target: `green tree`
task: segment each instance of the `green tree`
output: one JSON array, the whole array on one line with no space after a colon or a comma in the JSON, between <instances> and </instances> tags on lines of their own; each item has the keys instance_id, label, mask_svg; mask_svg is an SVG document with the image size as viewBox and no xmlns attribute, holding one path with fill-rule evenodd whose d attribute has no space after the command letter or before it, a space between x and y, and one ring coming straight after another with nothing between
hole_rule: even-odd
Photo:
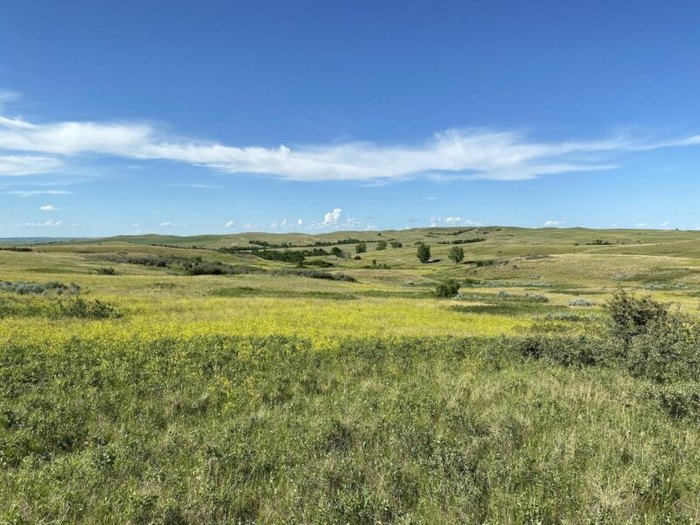
<instances>
[{"instance_id":1,"label":"green tree","mask_svg":"<svg viewBox=\"0 0 700 525\"><path fill-rule=\"evenodd\" d=\"M418 245L417 252L417 256L421 263L426 263L431 260L431 255L430 246L422 243Z\"/></svg>"},{"instance_id":2,"label":"green tree","mask_svg":"<svg viewBox=\"0 0 700 525\"><path fill-rule=\"evenodd\" d=\"M400 248L403 246L401 242L399 241L391 241L391 247L397 249L395 248Z\"/></svg>"},{"instance_id":3,"label":"green tree","mask_svg":"<svg viewBox=\"0 0 700 525\"><path fill-rule=\"evenodd\" d=\"M336 246L331 249L331 254L334 255L339 258L343 258L344 257L344 253L340 248Z\"/></svg>"},{"instance_id":4,"label":"green tree","mask_svg":"<svg viewBox=\"0 0 700 525\"><path fill-rule=\"evenodd\" d=\"M381 241L379 241L376 248L378 250L385 250L387 246L387 241L383 240Z\"/></svg>"},{"instance_id":5,"label":"green tree","mask_svg":"<svg viewBox=\"0 0 700 525\"><path fill-rule=\"evenodd\" d=\"M356 253L360 254L361 253L366 253L367 251L367 246L365 242L361 242L357 244L355 248Z\"/></svg>"},{"instance_id":6,"label":"green tree","mask_svg":"<svg viewBox=\"0 0 700 525\"><path fill-rule=\"evenodd\" d=\"M448 256L450 260L457 264L461 263L464 259L464 249L460 246L454 246L449 249Z\"/></svg>"}]
</instances>

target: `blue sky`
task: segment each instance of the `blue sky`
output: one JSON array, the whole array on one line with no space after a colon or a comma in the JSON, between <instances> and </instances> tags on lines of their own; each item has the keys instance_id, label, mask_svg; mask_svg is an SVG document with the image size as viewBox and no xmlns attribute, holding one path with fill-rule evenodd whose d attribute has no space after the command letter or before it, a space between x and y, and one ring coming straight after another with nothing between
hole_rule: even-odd
<instances>
[{"instance_id":1,"label":"blue sky","mask_svg":"<svg viewBox=\"0 0 700 525\"><path fill-rule=\"evenodd\" d=\"M677 228L700 228L700 4L693 1L390 2L381 0L272 2L198 1L7 1L0 8L0 236L91 236L150 232L180 234L252 231L307 231L478 224Z\"/></svg>"}]
</instances>

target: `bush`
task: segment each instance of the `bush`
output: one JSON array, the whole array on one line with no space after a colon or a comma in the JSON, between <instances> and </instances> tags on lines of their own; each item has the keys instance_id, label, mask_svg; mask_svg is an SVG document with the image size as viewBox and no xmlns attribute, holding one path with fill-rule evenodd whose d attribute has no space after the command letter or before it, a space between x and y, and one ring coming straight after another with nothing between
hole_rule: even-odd
<instances>
[{"instance_id":1,"label":"bush","mask_svg":"<svg viewBox=\"0 0 700 525\"><path fill-rule=\"evenodd\" d=\"M341 273L333 273L307 269L282 269L278 270L273 270L268 273L275 275L288 275L295 276L318 279L349 282L358 282L355 278L347 274Z\"/></svg>"},{"instance_id":2,"label":"bush","mask_svg":"<svg viewBox=\"0 0 700 525\"><path fill-rule=\"evenodd\" d=\"M421 263L426 263L430 261L431 257L431 251L429 246L422 243L417 246L417 257Z\"/></svg>"},{"instance_id":3,"label":"bush","mask_svg":"<svg viewBox=\"0 0 700 525\"><path fill-rule=\"evenodd\" d=\"M96 270L97 275L118 275L113 267L101 267Z\"/></svg>"},{"instance_id":4,"label":"bush","mask_svg":"<svg viewBox=\"0 0 700 525\"><path fill-rule=\"evenodd\" d=\"M454 246L449 249L448 256L450 260L457 264L461 263L464 259L464 249L460 246Z\"/></svg>"},{"instance_id":5,"label":"bush","mask_svg":"<svg viewBox=\"0 0 700 525\"><path fill-rule=\"evenodd\" d=\"M80 286L74 283L67 285L58 281L52 281L44 283L38 283L22 281L0 281L0 291L7 292L13 292L22 295L29 295L46 294L52 292L59 294L77 294L80 290Z\"/></svg>"},{"instance_id":6,"label":"bush","mask_svg":"<svg viewBox=\"0 0 700 525\"><path fill-rule=\"evenodd\" d=\"M589 306L593 306L596 304L595 303L586 299L581 298L577 298L568 302L568 306L577 307L581 306L585 307Z\"/></svg>"},{"instance_id":7,"label":"bush","mask_svg":"<svg viewBox=\"0 0 700 525\"><path fill-rule=\"evenodd\" d=\"M330 251L331 255L333 255L339 258L343 258L345 254L344 253L339 247L333 247Z\"/></svg>"},{"instance_id":8,"label":"bush","mask_svg":"<svg viewBox=\"0 0 700 525\"><path fill-rule=\"evenodd\" d=\"M400 248L403 246L401 242L399 241L391 241L390 243L391 247L395 249Z\"/></svg>"},{"instance_id":9,"label":"bush","mask_svg":"<svg viewBox=\"0 0 700 525\"><path fill-rule=\"evenodd\" d=\"M622 350L625 354L628 369L632 375L647 378L660 383L665 383L682 380L698 380L700 376L700 329L694 320L678 312L673 312L656 319L649 320L646 325L642 328L643 332L631 338L628 343L623 339L623 346ZM629 332L617 333L624 338Z\"/></svg>"},{"instance_id":10,"label":"bush","mask_svg":"<svg viewBox=\"0 0 700 525\"><path fill-rule=\"evenodd\" d=\"M380 251L383 250L385 250L387 247L387 241L383 240L378 242L376 249Z\"/></svg>"},{"instance_id":11,"label":"bush","mask_svg":"<svg viewBox=\"0 0 700 525\"><path fill-rule=\"evenodd\" d=\"M655 386L649 389L647 393L647 397L653 400L658 404L660 409L674 419L686 419L700 422L700 384L695 382L691 383L684 383L665 386Z\"/></svg>"},{"instance_id":12,"label":"bush","mask_svg":"<svg viewBox=\"0 0 700 525\"><path fill-rule=\"evenodd\" d=\"M601 339L584 335L580 336L575 336L567 334L538 334L522 339L519 345L519 351L523 356L538 359L547 359L565 366L582 367L600 365L613 365L615 361L615 352Z\"/></svg>"},{"instance_id":13,"label":"bush","mask_svg":"<svg viewBox=\"0 0 700 525\"><path fill-rule=\"evenodd\" d=\"M87 319L105 319L122 317L122 315L114 306L96 299L92 301L88 301L80 297L67 301L62 301L58 303L55 313L55 317L61 317Z\"/></svg>"},{"instance_id":14,"label":"bush","mask_svg":"<svg viewBox=\"0 0 700 525\"><path fill-rule=\"evenodd\" d=\"M545 303L549 302L549 300L547 296L540 294L538 294L530 293L529 292L525 294L525 300L536 303Z\"/></svg>"},{"instance_id":15,"label":"bush","mask_svg":"<svg viewBox=\"0 0 700 525\"><path fill-rule=\"evenodd\" d=\"M634 337L643 333L650 324L664 321L668 316L669 305L661 303L648 296L636 297L622 290L613 295L604 306L610 316L611 330L614 335L627 343Z\"/></svg>"},{"instance_id":16,"label":"bush","mask_svg":"<svg viewBox=\"0 0 700 525\"><path fill-rule=\"evenodd\" d=\"M455 297L459 293L460 285L456 280L450 280L443 283L439 283L435 289L435 295L439 297L446 298L451 298Z\"/></svg>"},{"instance_id":17,"label":"bush","mask_svg":"<svg viewBox=\"0 0 700 525\"><path fill-rule=\"evenodd\" d=\"M367 246L365 242L360 242L355 246L355 250L357 254L366 253L367 251Z\"/></svg>"}]
</instances>

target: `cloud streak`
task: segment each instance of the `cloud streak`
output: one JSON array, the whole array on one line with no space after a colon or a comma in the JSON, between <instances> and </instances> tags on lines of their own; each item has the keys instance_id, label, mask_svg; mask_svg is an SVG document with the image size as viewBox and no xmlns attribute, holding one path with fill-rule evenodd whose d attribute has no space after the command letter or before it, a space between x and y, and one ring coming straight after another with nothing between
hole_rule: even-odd
<instances>
[{"instance_id":1,"label":"cloud streak","mask_svg":"<svg viewBox=\"0 0 700 525\"><path fill-rule=\"evenodd\" d=\"M295 181L362 181L383 183L420 177L428 177L438 180L466 179L523 180L554 174L607 170L616 167L616 158L625 153L672 147L700 146L700 135L662 141L626 135L595 141L540 142L532 140L519 132L482 129L453 129L437 133L422 143L410 145L381 145L364 142L333 144L268 147L240 147L170 136L148 124L138 123L59 122L49 123L33 123L23 119L0 116L0 176L27 175L61 170L70 160L98 155L132 159L168 161L206 167L220 172L272 176Z\"/></svg>"}]
</instances>

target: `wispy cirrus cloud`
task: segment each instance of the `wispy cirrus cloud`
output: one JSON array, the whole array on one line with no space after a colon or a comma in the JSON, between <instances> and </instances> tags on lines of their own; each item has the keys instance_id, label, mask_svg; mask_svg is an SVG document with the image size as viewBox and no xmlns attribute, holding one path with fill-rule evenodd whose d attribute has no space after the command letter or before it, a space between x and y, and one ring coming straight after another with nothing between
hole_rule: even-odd
<instances>
[{"instance_id":1,"label":"wispy cirrus cloud","mask_svg":"<svg viewBox=\"0 0 700 525\"><path fill-rule=\"evenodd\" d=\"M437 133L420 144L402 145L383 145L365 142L269 147L240 147L168 135L150 124L122 122L70 122L34 123L21 118L0 116L0 175L25 175L60 170L72 159L98 155L143 160L162 160L206 167L220 172L264 175L297 181L355 180L380 183L425 176L440 180L464 179L523 180L549 175L613 169L621 154L662 148L700 145L700 135L660 141L632 135L620 135L600 140L547 142L532 140L526 135L515 131L497 131L486 129L452 129Z\"/></svg>"},{"instance_id":2,"label":"wispy cirrus cloud","mask_svg":"<svg viewBox=\"0 0 700 525\"><path fill-rule=\"evenodd\" d=\"M3 105L14 102L18 101L21 97L21 93L12 90L0 89L0 109L2 109Z\"/></svg>"},{"instance_id":3,"label":"wispy cirrus cloud","mask_svg":"<svg viewBox=\"0 0 700 525\"><path fill-rule=\"evenodd\" d=\"M40 155L4 155L0 154L0 176L24 176L52 172L64 167L64 162L58 158Z\"/></svg>"},{"instance_id":4,"label":"wispy cirrus cloud","mask_svg":"<svg viewBox=\"0 0 700 525\"><path fill-rule=\"evenodd\" d=\"M44 222L34 222L16 223L12 226L29 227L58 227L63 225L63 222L59 220L57 221L52 220L48 220Z\"/></svg>"},{"instance_id":5,"label":"wispy cirrus cloud","mask_svg":"<svg viewBox=\"0 0 700 525\"><path fill-rule=\"evenodd\" d=\"M67 195L74 194L74 192L66 190L14 190L5 192L8 194L17 196L22 197L29 197L39 195Z\"/></svg>"}]
</instances>

